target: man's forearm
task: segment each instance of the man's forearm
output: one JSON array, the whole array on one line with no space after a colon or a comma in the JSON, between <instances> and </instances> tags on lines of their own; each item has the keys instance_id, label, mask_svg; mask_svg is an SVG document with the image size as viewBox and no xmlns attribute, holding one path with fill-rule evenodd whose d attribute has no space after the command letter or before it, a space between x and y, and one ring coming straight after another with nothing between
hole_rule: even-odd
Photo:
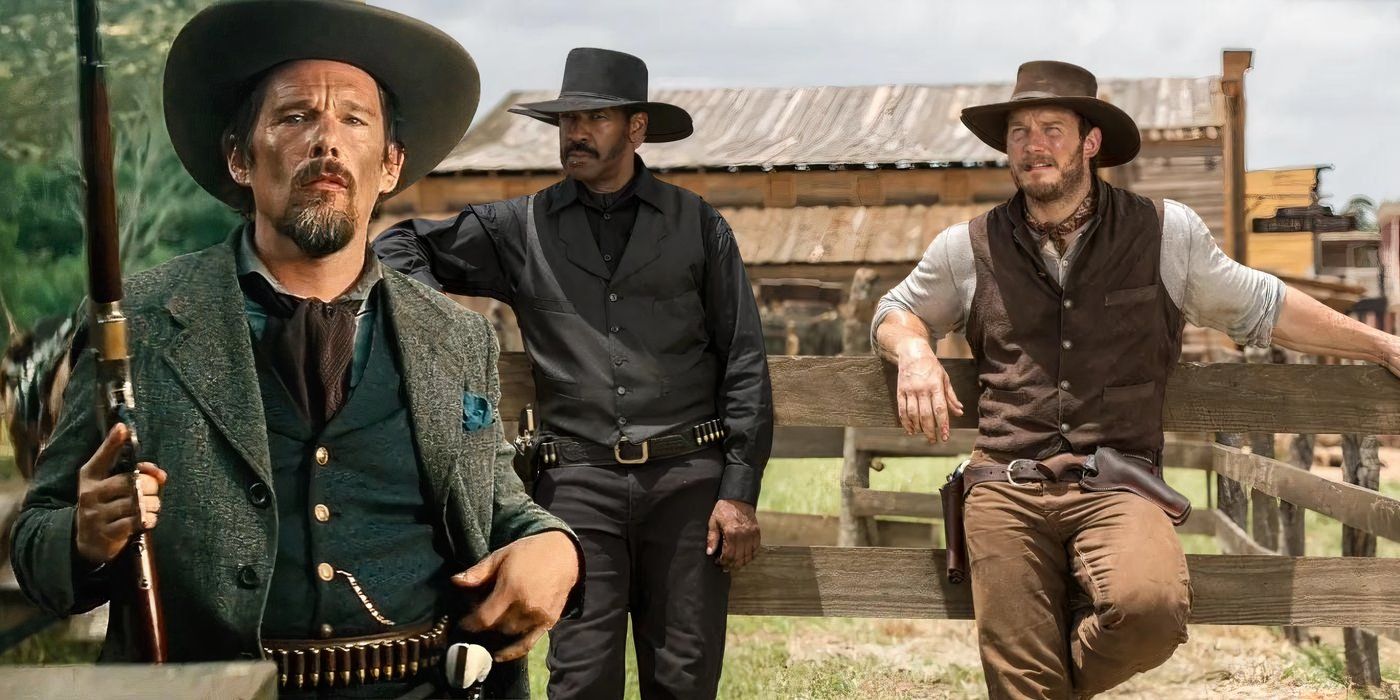
<instances>
[{"instance_id":1,"label":"man's forearm","mask_svg":"<svg viewBox=\"0 0 1400 700\"><path fill-rule=\"evenodd\" d=\"M902 310L892 310L882 320L875 333L876 352L887 361L898 364L902 355L912 351L933 354L932 344L927 326L912 313Z\"/></svg>"},{"instance_id":2,"label":"man's forearm","mask_svg":"<svg viewBox=\"0 0 1400 700\"><path fill-rule=\"evenodd\" d=\"M1300 352L1369 361L1390 367L1400 349L1400 339L1332 310L1303 292L1290 288L1285 295L1281 312L1273 333L1273 339L1277 344Z\"/></svg>"}]
</instances>

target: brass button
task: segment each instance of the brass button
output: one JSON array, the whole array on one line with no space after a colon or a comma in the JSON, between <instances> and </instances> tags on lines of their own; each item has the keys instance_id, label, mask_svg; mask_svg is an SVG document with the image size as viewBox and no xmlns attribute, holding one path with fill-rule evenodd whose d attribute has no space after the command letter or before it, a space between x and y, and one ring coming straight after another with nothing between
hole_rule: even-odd
<instances>
[{"instance_id":1,"label":"brass button","mask_svg":"<svg viewBox=\"0 0 1400 700\"><path fill-rule=\"evenodd\" d=\"M1074 347L1072 341L1068 340L1063 340L1061 344L1063 349L1070 350Z\"/></svg>"},{"instance_id":2,"label":"brass button","mask_svg":"<svg viewBox=\"0 0 1400 700\"><path fill-rule=\"evenodd\" d=\"M1066 433L1071 432L1071 426L1067 423L1061 423L1060 428L1061 432Z\"/></svg>"},{"instance_id":3,"label":"brass button","mask_svg":"<svg viewBox=\"0 0 1400 700\"><path fill-rule=\"evenodd\" d=\"M324 523L329 521L330 517L330 512L328 507L323 504L317 504L314 508L314 514L317 521Z\"/></svg>"},{"instance_id":4,"label":"brass button","mask_svg":"<svg viewBox=\"0 0 1400 700\"><path fill-rule=\"evenodd\" d=\"M318 576L324 581L328 582L334 579L335 573L334 568L328 563L323 563L318 565L317 570Z\"/></svg>"},{"instance_id":5,"label":"brass button","mask_svg":"<svg viewBox=\"0 0 1400 700\"><path fill-rule=\"evenodd\" d=\"M322 623L320 626L318 631L320 639L327 639L332 637L334 633L334 629L331 625Z\"/></svg>"},{"instance_id":6,"label":"brass button","mask_svg":"<svg viewBox=\"0 0 1400 700\"><path fill-rule=\"evenodd\" d=\"M325 466L329 460L329 452L327 448L323 446L318 446L315 451L315 460L318 465Z\"/></svg>"},{"instance_id":7,"label":"brass button","mask_svg":"<svg viewBox=\"0 0 1400 700\"><path fill-rule=\"evenodd\" d=\"M1069 381L1065 380L1059 381L1059 388L1062 390L1069 390L1071 385Z\"/></svg>"}]
</instances>

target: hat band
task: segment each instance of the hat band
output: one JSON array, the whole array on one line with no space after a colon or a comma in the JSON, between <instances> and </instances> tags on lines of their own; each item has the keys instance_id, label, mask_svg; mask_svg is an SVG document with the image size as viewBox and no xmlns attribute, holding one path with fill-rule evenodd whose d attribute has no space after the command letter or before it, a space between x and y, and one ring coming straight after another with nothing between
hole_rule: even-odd
<instances>
[{"instance_id":1,"label":"hat band","mask_svg":"<svg viewBox=\"0 0 1400 700\"><path fill-rule=\"evenodd\" d=\"M560 92L560 98L571 97L582 97L599 99L616 102L632 102L636 101L614 95L610 95L597 93L572 91Z\"/></svg>"},{"instance_id":2,"label":"hat band","mask_svg":"<svg viewBox=\"0 0 1400 700\"><path fill-rule=\"evenodd\" d=\"M1017 101L1030 99L1053 98L1060 98L1066 96L1044 91L1027 91L1029 92L1018 93L1012 96L1010 101Z\"/></svg>"}]
</instances>

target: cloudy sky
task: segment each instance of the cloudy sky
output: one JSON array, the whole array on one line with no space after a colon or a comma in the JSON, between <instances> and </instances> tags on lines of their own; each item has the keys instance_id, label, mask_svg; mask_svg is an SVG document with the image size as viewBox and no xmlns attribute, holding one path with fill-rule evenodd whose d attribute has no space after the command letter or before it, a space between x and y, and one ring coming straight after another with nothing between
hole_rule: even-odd
<instances>
[{"instance_id":1,"label":"cloudy sky","mask_svg":"<svg viewBox=\"0 0 1400 700\"><path fill-rule=\"evenodd\" d=\"M481 68L483 111L514 89L558 87L567 50L577 46L596 46L636 53L648 62L653 86L679 87L848 85L1011 81L1020 62L1046 57L1078 63L1103 77L1196 76L1219 74L1222 48L1254 48L1254 68L1247 76L1247 168L1329 163L1335 169L1323 175L1322 192L1338 207L1352 194L1400 200L1400 0L1121 1L1093 0L1024 2L904 0L723 0L684 2L665 0L370 0L442 27L468 48Z\"/></svg>"}]
</instances>

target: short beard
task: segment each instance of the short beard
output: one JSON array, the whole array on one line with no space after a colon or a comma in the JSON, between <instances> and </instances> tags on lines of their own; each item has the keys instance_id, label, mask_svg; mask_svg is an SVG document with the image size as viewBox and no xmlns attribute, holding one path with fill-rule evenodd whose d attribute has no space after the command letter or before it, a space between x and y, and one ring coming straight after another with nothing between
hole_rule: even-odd
<instances>
[{"instance_id":1,"label":"short beard","mask_svg":"<svg viewBox=\"0 0 1400 700\"><path fill-rule=\"evenodd\" d=\"M301 251L312 258L323 258L344 249L353 238L358 223L353 213L337 209L331 202L332 196L309 199L300 199L291 203L276 227L279 232L293 241Z\"/></svg>"},{"instance_id":2,"label":"short beard","mask_svg":"<svg viewBox=\"0 0 1400 700\"><path fill-rule=\"evenodd\" d=\"M1024 193L1027 199L1044 204L1053 204L1077 192L1088 179L1087 169L1082 159L1076 157L1061 172L1061 177L1058 182L1051 184L1031 184L1023 182L1018 171L1013 170L1013 179L1018 188Z\"/></svg>"}]
</instances>

